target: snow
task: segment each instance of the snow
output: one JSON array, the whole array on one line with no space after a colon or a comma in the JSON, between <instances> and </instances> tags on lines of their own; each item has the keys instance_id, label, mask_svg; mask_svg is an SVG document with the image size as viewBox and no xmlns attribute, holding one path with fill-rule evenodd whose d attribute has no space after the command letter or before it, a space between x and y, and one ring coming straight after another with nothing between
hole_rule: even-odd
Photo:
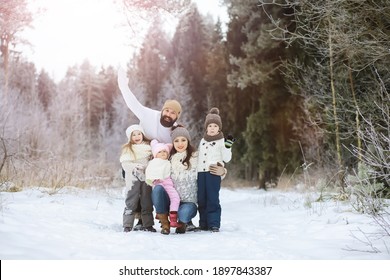
<instances>
[{"instance_id":1,"label":"snow","mask_svg":"<svg viewBox=\"0 0 390 280\"><path fill-rule=\"evenodd\" d=\"M156 224L157 233L143 232L124 233L122 227L122 216L124 201L120 188L106 189L102 188L82 189L69 187L53 193L51 189L35 188L26 188L19 192L0 192L0 259L7 260L170 260L390 260L390 254L386 245L386 238L370 238L371 247L363 242L370 235L381 231L369 216L355 213L349 203L330 200L323 202L314 202L318 196L315 192L283 191L275 189L266 191L253 188L221 189L222 221L220 233L203 232L191 232L181 235L175 234L173 228L170 235L159 234L158 220ZM192 221L197 224L198 216ZM381 252L373 253L373 248Z\"/></svg>"}]
</instances>

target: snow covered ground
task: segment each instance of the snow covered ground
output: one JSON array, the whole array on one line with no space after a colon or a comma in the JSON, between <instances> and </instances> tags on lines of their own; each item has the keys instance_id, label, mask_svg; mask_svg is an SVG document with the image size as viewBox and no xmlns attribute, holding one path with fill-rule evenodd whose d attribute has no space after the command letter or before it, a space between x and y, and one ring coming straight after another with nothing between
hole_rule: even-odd
<instances>
[{"instance_id":1,"label":"snow covered ground","mask_svg":"<svg viewBox=\"0 0 390 280\"><path fill-rule=\"evenodd\" d=\"M94 189L84 190L73 188L65 188L54 194L50 194L50 190L39 188L27 188L20 192L0 192L0 259L5 260L390 260L390 240L373 238L366 244L367 238L380 231L378 227L368 216L355 213L349 204L335 201L314 202L318 194L307 192L270 190L264 191L253 188L221 190L222 224L220 233L202 232L191 232L183 235L171 234L166 236L159 233L159 226L156 222L157 233L143 232L123 233L122 228L122 216L124 201L120 189ZM193 221L197 225L197 216Z\"/></svg>"}]
</instances>

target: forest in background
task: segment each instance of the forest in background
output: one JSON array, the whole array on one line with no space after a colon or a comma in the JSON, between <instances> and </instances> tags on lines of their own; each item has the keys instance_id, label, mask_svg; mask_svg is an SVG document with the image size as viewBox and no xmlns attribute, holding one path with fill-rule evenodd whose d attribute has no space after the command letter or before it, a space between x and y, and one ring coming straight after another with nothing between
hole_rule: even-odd
<instances>
[{"instance_id":1,"label":"forest in background","mask_svg":"<svg viewBox=\"0 0 390 280\"><path fill-rule=\"evenodd\" d=\"M222 24L202 15L194 4L183 1L155 1L123 0L121 4L131 13L141 10L150 16L151 25L137 54L122 58L128 62L129 86L144 105L159 110L166 98L175 98L181 102L184 111L179 121L189 129L196 145L202 137L205 116L211 107L219 107L225 134L233 134L238 139L233 146L233 161L227 165L229 173L226 181L234 181L236 185L255 185L262 188L303 183L309 187L337 189L342 197L348 196L350 187L362 192L386 197L390 195L390 92L390 8L387 0L307 0L303 1L227 0L221 1L227 8L229 19L226 32L222 32ZM28 10L26 0L5 0L0 3L0 33L1 37L0 82L0 185L16 188L32 185L45 186L56 189L69 185L82 186L110 185L120 174L119 156L121 145L126 142L125 128L138 121L126 106L117 86L117 76L115 67L96 67L86 60L83 64L70 67L62 80L55 83L44 69L39 70L19 52L13 51L15 45L25 43L20 36L21 31L33 23L34 13ZM175 13L180 16L175 32L171 37L162 29L161 18L164 12Z\"/></svg>"}]
</instances>

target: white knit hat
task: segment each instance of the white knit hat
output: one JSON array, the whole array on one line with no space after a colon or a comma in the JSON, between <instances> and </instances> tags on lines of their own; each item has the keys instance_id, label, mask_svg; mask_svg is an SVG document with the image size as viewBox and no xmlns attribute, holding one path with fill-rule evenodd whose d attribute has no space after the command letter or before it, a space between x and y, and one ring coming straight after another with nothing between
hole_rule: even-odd
<instances>
[{"instance_id":1,"label":"white knit hat","mask_svg":"<svg viewBox=\"0 0 390 280\"><path fill-rule=\"evenodd\" d=\"M133 125L129 126L126 130L126 135L128 139L129 140L130 140L131 134L135 131L140 131L144 136L145 134L145 133L143 129L140 125L134 124L136 125Z\"/></svg>"}]
</instances>

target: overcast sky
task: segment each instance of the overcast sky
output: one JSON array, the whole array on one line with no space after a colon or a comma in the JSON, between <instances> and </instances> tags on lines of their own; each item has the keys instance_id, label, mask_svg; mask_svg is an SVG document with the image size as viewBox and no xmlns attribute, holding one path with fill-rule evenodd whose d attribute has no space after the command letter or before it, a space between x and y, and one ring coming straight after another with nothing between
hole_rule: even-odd
<instances>
[{"instance_id":1,"label":"overcast sky","mask_svg":"<svg viewBox=\"0 0 390 280\"><path fill-rule=\"evenodd\" d=\"M125 18L122 12L118 9L118 5L113 4L114 0L35 0L33 4L46 9L33 23L34 29L27 31L25 36L32 45L31 49L23 49L24 54L35 63L38 71L43 68L56 80L62 79L68 67L76 64L80 64L87 58L93 65L98 66L102 65L125 66L131 56L132 46L142 44L142 39L135 33L129 32L129 27L125 22ZM227 16L225 10L219 6L219 0L196 0L201 14L212 13L215 18L220 17L226 20Z\"/></svg>"}]
</instances>

